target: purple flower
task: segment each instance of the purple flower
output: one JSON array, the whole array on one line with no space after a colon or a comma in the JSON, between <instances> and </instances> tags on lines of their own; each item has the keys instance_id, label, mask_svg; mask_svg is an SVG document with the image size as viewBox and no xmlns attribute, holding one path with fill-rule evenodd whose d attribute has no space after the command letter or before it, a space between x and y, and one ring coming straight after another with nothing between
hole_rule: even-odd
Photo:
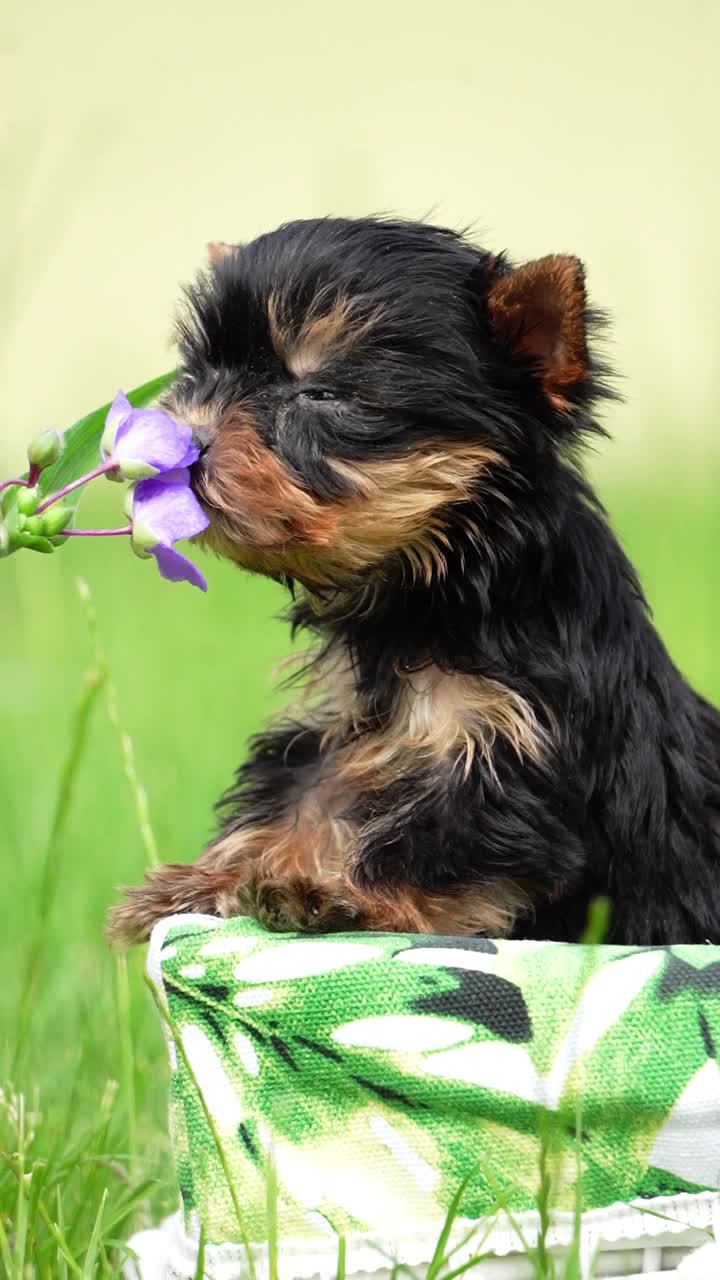
<instances>
[{"instance_id":1,"label":"purple flower","mask_svg":"<svg viewBox=\"0 0 720 1280\"><path fill-rule=\"evenodd\" d=\"M205 591L208 587L204 576L194 563L174 549L174 543L183 538L191 537L205 529L209 521L189 486L189 471L184 467L138 482L132 490L130 514L132 521L132 547L143 558L154 555L162 577L174 581L187 581Z\"/></svg>"},{"instance_id":2,"label":"purple flower","mask_svg":"<svg viewBox=\"0 0 720 1280\"><path fill-rule=\"evenodd\" d=\"M193 444L191 427L174 419L160 409L134 409L123 391L118 391L108 413L100 447L104 466L109 463L118 468L122 477L133 481L151 477L180 468L186 468L199 459L199 449Z\"/></svg>"}]
</instances>

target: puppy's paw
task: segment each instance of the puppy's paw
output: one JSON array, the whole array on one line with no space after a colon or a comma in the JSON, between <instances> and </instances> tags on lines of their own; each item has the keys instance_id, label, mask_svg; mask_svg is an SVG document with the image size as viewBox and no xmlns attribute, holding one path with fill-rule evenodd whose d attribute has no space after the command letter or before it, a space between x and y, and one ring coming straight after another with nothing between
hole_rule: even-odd
<instances>
[{"instance_id":1,"label":"puppy's paw","mask_svg":"<svg viewBox=\"0 0 720 1280\"><path fill-rule=\"evenodd\" d=\"M311 879L297 876L287 879L268 879L258 882L254 887L252 912L260 923L269 930L280 932L298 931L312 933L341 931L362 927L362 912L350 896L344 896L340 887L334 893L332 887L321 885Z\"/></svg>"},{"instance_id":2,"label":"puppy's paw","mask_svg":"<svg viewBox=\"0 0 720 1280\"><path fill-rule=\"evenodd\" d=\"M171 863L162 865L147 872L144 885L124 889L124 901L110 911L106 928L107 935L112 942L127 945L147 939L154 925L161 919L169 915L183 913L224 914L220 905L227 889L226 878L197 863Z\"/></svg>"}]
</instances>

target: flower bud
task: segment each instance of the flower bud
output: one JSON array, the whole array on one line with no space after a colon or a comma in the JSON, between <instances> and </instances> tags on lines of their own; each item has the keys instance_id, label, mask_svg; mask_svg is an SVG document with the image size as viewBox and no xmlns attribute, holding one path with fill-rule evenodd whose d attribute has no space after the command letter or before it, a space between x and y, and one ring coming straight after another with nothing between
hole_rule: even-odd
<instances>
[{"instance_id":1,"label":"flower bud","mask_svg":"<svg viewBox=\"0 0 720 1280\"><path fill-rule=\"evenodd\" d=\"M24 532L33 535L43 536L45 533L45 518L42 514L41 516L33 515L27 517L24 523Z\"/></svg>"},{"instance_id":2,"label":"flower bud","mask_svg":"<svg viewBox=\"0 0 720 1280\"><path fill-rule=\"evenodd\" d=\"M8 530L4 523L0 521L0 559L10 553L10 539Z\"/></svg>"},{"instance_id":3,"label":"flower bud","mask_svg":"<svg viewBox=\"0 0 720 1280\"><path fill-rule=\"evenodd\" d=\"M59 503L55 503L40 517L44 526L42 531L46 536L51 537L59 533L66 528L73 516L73 509L69 506Z\"/></svg>"},{"instance_id":4,"label":"flower bud","mask_svg":"<svg viewBox=\"0 0 720 1280\"><path fill-rule=\"evenodd\" d=\"M133 526L131 538L133 549L142 556L147 554L158 545L158 535L152 530L139 522L135 522Z\"/></svg>"},{"instance_id":5,"label":"flower bud","mask_svg":"<svg viewBox=\"0 0 720 1280\"><path fill-rule=\"evenodd\" d=\"M104 431L101 438L100 446L102 457L109 458L112 454L115 442L115 438L119 424L119 418L115 417L110 421L110 413Z\"/></svg>"},{"instance_id":6,"label":"flower bud","mask_svg":"<svg viewBox=\"0 0 720 1280\"><path fill-rule=\"evenodd\" d=\"M56 461L62 451L62 439L55 429L46 429L37 435L28 447L27 454L30 465L42 470Z\"/></svg>"},{"instance_id":7,"label":"flower bud","mask_svg":"<svg viewBox=\"0 0 720 1280\"><path fill-rule=\"evenodd\" d=\"M39 501L39 492L37 486L33 487L24 487L19 489L17 494L16 501L17 508L20 513L27 516L31 516L34 514Z\"/></svg>"},{"instance_id":8,"label":"flower bud","mask_svg":"<svg viewBox=\"0 0 720 1280\"><path fill-rule=\"evenodd\" d=\"M124 479L133 482L143 479L153 478L159 474L159 468L141 459L132 459L123 457L118 463L120 473Z\"/></svg>"},{"instance_id":9,"label":"flower bud","mask_svg":"<svg viewBox=\"0 0 720 1280\"><path fill-rule=\"evenodd\" d=\"M25 534L20 544L24 548L44 554L49 554L53 553L55 548L52 542L47 538L42 536Z\"/></svg>"}]
</instances>

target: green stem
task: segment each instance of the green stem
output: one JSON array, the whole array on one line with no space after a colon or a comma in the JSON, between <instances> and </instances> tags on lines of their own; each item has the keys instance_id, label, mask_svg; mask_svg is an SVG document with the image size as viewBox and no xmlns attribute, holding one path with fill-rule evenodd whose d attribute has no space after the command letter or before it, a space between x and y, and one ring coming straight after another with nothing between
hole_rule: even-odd
<instances>
[{"instance_id":1,"label":"green stem","mask_svg":"<svg viewBox=\"0 0 720 1280\"><path fill-rule=\"evenodd\" d=\"M118 465L112 459L99 465L83 475L75 479L57 491L49 495L37 506L35 514L39 515L52 505L80 486L85 484L97 477L118 470Z\"/></svg>"}]
</instances>

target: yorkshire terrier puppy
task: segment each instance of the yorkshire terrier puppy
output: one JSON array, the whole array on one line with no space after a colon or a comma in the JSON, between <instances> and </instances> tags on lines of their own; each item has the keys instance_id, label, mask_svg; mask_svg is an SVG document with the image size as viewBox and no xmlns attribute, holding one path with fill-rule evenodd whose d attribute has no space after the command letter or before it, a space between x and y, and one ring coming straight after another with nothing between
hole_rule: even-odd
<instances>
[{"instance_id":1,"label":"yorkshire terrier puppy","mask_svg":"<svg viewBox=\"0 0 720 1280\"><path fill-rule=\"evenodd\" d=\"M610 393L589 341L601 321L586 303L582 263L572 256L550 256L517 267L448 230L401 221L326 219L291 223L244 246L213 246L210 269L190 288L179 324L180 372L165 406L193 426L203 451L192 481L211 522L203 542L244 569L286 581L293 593L290 622L315 641L305 667L305 705L257 737L220 807L222 828L195 863L162 865L114 911L109 931L120 940L142 939L161 916L178 911L253 915L272 929L318 931L347 928L578 939L592 897L607 893L613 906L609 941L632 944L720 941L720 714L684 682L654 629L640 585L579 466L583 436L599 431L594 406Z\"/></svg>"}]
</instances>

